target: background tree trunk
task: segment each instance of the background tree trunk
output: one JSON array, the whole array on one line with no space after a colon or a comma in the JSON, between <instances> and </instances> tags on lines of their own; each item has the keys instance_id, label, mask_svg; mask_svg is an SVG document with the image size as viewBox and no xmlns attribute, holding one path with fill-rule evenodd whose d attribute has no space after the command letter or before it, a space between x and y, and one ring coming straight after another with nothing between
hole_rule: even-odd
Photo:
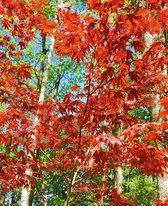
<instances>
[{"instance_id":1,"label":"background tree trunk","mask_svg":"<svg viewBox=\"0 0 168 206\"><path fill-rule=\"evenodd\" d=\"M42 182L42 190L41 188L42 192L42 206L47 206L47 199L46 190L44 182L44 179Z\"/></svg>"},{"instance_id":2,"label":"background tree trunk","mask_svg":"<svg viewBox=\"0 0 168 206\"><path fill-rule=\"evenodd\" d=\"M4 206L5 202L5 193L4 192L0 192L0 206Z\"/></svg>"},{"instance_id":3,"label":"background tree trunk","mask_svg":"<svg viewBox=\"0 0 168 206\"><path fill-rule=\"evenodd\" d=\"M159 199L164 201L168 199L168 174L165 174L163 177L159 176L158 179L158 186L159 192L158 190L159 195ZM156 121L163 121L157 117L161 108L159 104L160 99L160 95L155 95L155 100L154 105L152 109L153 120L154 119ZM159 35L151 35L150 33L146 33L145 39L147 47L148 48L150 47L155 40L156 38L158 39L163 37L159 37ZM165 68L163 72L164 75L167 75L167 67L165 64ZM163 143L162 147L167 147L167 144L165 143ZM165 38L164 37L165 45L167 45L167 39Z\"/></svg>"},{"instance_id":4,"label":"background tree trunk","mask_svg":"<svg viewBox=\"0 0 168 206\"><path fill-rule=\"evenodd\" d=\"M55 41L54 37L52 37L51 42L50 48L49 50L47 62L47 66L44 69L44 71L42 77L40 90L39 99L39 104L43 104L45 96L46 87L48 79L48 73L51 65L52 57ZM32 204L33 200L30 201L31 188L31 183L30 186L22 189L21 202L21 206L32 206ZM35 135L32 135L32 139L34 139L34 150L36 147L37 142ZM28 174L28 175L32 176L33 172L31 168L30 168L26 171ZM35 127L38 123L38 114L35 119L33 127L35 128ZM31 198L32 200L33 198L33 197Z\"/></svg>"},{"instance_id":5,"label":"background tree trunk","mask_svg":"<svg viewBox=\"0 0 168 206\"><path fill-rule=\"evenodd\" d=\"M120 194L122 191L123 177L123 171L121 167L118 167L115 172L115 187Z\"/></svg>"},{"instance_id":6,"label":"background tree trunk","mask_svg":"<svg viewBox=\"0 0 168 206\"><path fill-rule=\"evenodd\" d=\"M52 61L52 56L54 48L55 41L54 36L54 34L51 38L51 42L48 54L47 62L46 63L46 68L42 62L42 75L40 89L39 100L39 104L43 104L44 102L46 87L48 79L48 75L49 71ZM30 200L31 188L31 184L29 188L23 188L22 191L21 202L21 206L32 206L33 201L33 197L31 197L31 202ZM57 9L65 9L63 8L67 6L67 3L64 3L64 0L58 0L57 5L57 7L55 17L55 22L60 20L57 19ZM43 38L42 45L42 50L45 55L46 53L46 49L45 47L46 39ZM34 126L36 126L38 123L38 115L37 115L34 122ZM32 139L34 139L35 144L34 144L36 148L36 143L37 145L35 134L34 136L33 134ZM46 198L45 201L44 205L46 206L47 205ZM30 172L33 173L33 171Z\"/></svg>"}]
</instances>

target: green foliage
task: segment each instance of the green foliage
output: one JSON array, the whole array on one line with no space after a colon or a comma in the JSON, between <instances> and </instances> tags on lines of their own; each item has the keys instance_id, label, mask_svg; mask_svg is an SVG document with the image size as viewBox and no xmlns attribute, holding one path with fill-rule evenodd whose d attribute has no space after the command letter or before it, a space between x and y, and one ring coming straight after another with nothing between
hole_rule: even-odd
<instances>
[{"instance_id":1,"label":"green foliage","mask_svg":"<svg viewBox=\"0 0 168 206\"><path fill-rule=\"evenodd\" d=\"M5 197L6 195L6 197L5 205L3 206L19 206L20 205L19 201L21 197L21 190L19 189L14 189L13 191L6 193Z\"/></svg>"},{"instance_id":2,"label":"green foliage","mask_svg":"<svg viewBox=\"0 0 168 206\"><path fill-rule=\"evenodd\" d=\"M55 6L53 2L51 2L47 5L49 6L44 7L43 10L48 20L49 19L54 19L55 17L55 13L56 11Z\"/></svg>"},{"instance_id":3,"label":"green foliage","mask_svg":"<svg viewBox=\"0 0 168 206\"><path fill-rule=\"evenodd\" d=\"M157 185L153 177L151 177L141 174L139 170L135 169L131 171L127 169L125 171L126 176L125 177L124 184L125 190L125 194L128 198L132 198L133 197L136 203L136 206L152 206L157 194Z\"/></svg>"},{"instance_id":4,"label":"green foliage","mask_svg":"<svg viewBox=\"0 0 168 206\"><path fill-rule=\"evenodd\" d=\"M63 206L65 202L66 196L66 192L65 194L66 189L66 185L64 180L61 176L61 175L55 172L51 173L43 173L44 178L43 181L37 181L37 183L36 187L33 188L34 194L34 205L39 206L41 206L43 201L42 198L42 184L44 185L47 198L47 206L55 206L53 205L59 206Z\"/></svg>"},{"instance_id":5,"label":"green foliage","mask_svg":"<svg viewBox=\"0 0 168 206\"><path fill-rule=\"evenodd\" d=\"M47 204L49 205L47 206L54 206L52 205L63 206L65 201L66 200L60 199L60 197L58 195L55 195L53 196L49 199Z\"/></svg>"},{"instance_id":6,"label":"green foliage","mask_svg":"<svg viewBox=\"0 0 168 206\"><path fill-rule=\"evenodd\" d=\"M147 107L143 107L141 108L137 108L133 110L130 112L132 116L137 117L146 121L151 121L152 119L152 113L151 108Z\"/></svg>"}]
</instances>

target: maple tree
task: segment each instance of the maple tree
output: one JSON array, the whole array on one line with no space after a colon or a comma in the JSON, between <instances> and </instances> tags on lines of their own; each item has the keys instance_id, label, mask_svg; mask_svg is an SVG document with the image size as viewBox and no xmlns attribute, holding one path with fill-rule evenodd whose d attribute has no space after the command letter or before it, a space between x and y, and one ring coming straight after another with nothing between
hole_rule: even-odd
<instances>
[{"instance_id":1,"label":"maple tree","mask_svg":"<svg viewBox=\"0 0 168 206\"><path fill-rule=\"evenodd\" d=\"M55 170L66 183L67 188L65 206L70 204L73 193L78 197L78 193L90 193L97 204L101 206L107 204L112 206L135 205L134 199L127 200L114 186L112 182L108 177L109 173L119 167L139 168L142 173L155 176L162 175L167 171L167 148L160 146L167 141L167 112L168 99L166 95L168 78L163 72L168 61L166 55L167 50L163 38L157 38L149 48L144 40L146 33L163 36L167 29L168 23L166 0L148 0L148 8L135 8L133 4L126 3L122 0L113 1L87 0L88 12L83 14L76 13L67 6L59 6L56 10L56 18L49 19L44 12L48 5L48 1L1 0L0 5L1 23L4 30L0 37L0 45L2 49L0 53L1 64L0 69L0 99L3 109L0 113L0 141L3 146L3 152L1 152L1 178L2 190L6 192L19 187L31 188L36 185L38 181L42 181L46 173L50 174ZM74 84L71 91L60 100L48 95L44 100L46 91L48 76L50 72L52 52L61 57L71 57L72 61L84 65L86 72L85 79L82 84ZM43 45L43 52L48 55L48 60L42 59L42 72L38 87L34 88L31 84L33 77L33 71L35 66L24 62L24 52L30 42L37 37L39 31L44 43L49 36L52 43L48 51ZM159 95L161 108L158 118L162 118L161 122L146 122L131 113L138 108L154 107L154 95ZM167 202L157 201L157 205L166 205ZM92 179L97 176L96 182ZM52 150L52 154L48 155Z\"/></svg>"}]
</instances>

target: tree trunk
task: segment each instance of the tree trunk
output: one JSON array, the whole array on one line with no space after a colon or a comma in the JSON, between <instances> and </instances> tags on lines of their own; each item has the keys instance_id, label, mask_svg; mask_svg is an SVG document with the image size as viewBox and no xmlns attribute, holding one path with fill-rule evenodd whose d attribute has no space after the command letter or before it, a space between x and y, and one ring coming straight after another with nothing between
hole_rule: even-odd
<instances>
[{"instance_id":1,"label":"tree trunk","mask_svg":"<svg viewBox=\"0 0 168 206\"><path fill-rule=\"evenodd\" d=\"M168 167L167 169L167 173L164 174L164 176L159 176L158 179L159 197L159 199L165 201L163 200L168 200ZM166 140L163 144L163 147L168 148L167 139ZM167 75L167 67L165 67L164 74ZM168 117L165 119L168 120Z\"/></svg>"},{"instance_id":2,"label":"tree trunk","mask_svg":"<svg viewBox=\"0 0 168 206\"><path fill-rule=\"evenodd\" d=\"M42 206L47 206L47 199L45 185L43 180L42 185L42 199L43 203L42 201Z\"/></svg>"},{"instance_id":3,"label":"tree trunk","mask_svg":"<svg viewBox=\"0 0 168 206\"><path fill-rule=\"evenodd\" d=\"M164 201L168 199L168 174L164 174L164 176L163 177L159 176L158 179L159 199ZM154 98L155 98L154 105L152 109L152 112L153 118L155 121L159 121L159 122L163 120L159 119L158 120L158 115L161 108L159 104L160 99L160 95L155 95ZM152 44L154 42L155 38L159 38L157 34L157 36L152 35L148 33L146 33L145 39L147 47L149 48ZM165 64L165 68L163 72L164 75L167 75L167 68ZM163 147L167 147L166 143L164 144L163 142ZM164 39L165 41L165 45L167 44L166 41L168 40Z\"/></svg>"},{"instance_id":4,"label":"tree trunk","mask_svg":"<svg viewBox=\"0 0 168 206\"><path fill-rule=\"evenodd\" d=\"M158 182L159 194L159 198L160 200L164 200L168 199L168 174L166 174L162 177L158 177ZM147 48L148 49L152 44L155 40L155 38L158 38L159 40L159 35L153 35L148 32L147 31L145 37L145 41ZM153 118L157 117L160 110L160 107L158 103L159 103L160 97L159 95L155 95L155 100L154 107L152 109ZM142 0L137 0L133 1L134 6L137 10L139 6L146 8L148 7L148 1L146 0L140 1ZM168 43L167 38L168 40L168 33L166 30L164 33L164 37L160 37L160 38L164 38L165 44L166 47ZM164 74L168 75L167 74L167 67L165 66ZM168 146L164 145L162 146L166 147Z\"/></svg>"},{"instance_id":5,"label":"tree trunk","mask_svg":"<svg viewBox=\"0 0 168 206\"><path fill-rule=\"evenodd\" d=\"M122 189L123 177L123 171L121 167L118 167L115 172L115 187L119 193L122 193Z\"/></svg>"},{"instance_id":6,"label":"tree trunk","mask_svg":"<svg viewBox=\"0 0 168 206\"><path fill-rule=\"evenodd\" d=\"M21 199L21 206L31 206L29 205L30 193L31 187L24 187L22 188Z\"/></svg>"},{"instance_id":7,"label":"tree trunk","mask_svg":"<svg viewBox=\"0 0 168 206\"><path fill-rule=\"evenodd\" d=\"M114 175L115 173L114 178L114 186L120 194L121 192L122 194L123 188L122 187L124 178L123 175L123 171L122 167L118 166L120 167L117 167L115 170L115 171ZM121 123L120 128L118 132L118 137L124 129L124 125L122 124Z\"/></svg>"},{"instance_id":8,"label":"tree trunk","mask_svg":"<svg viewBox=\"0 0 168 206\"><path fill-rule=\"evenodd\" d=\"M48 82L48 74L51 64L52 60L52 56L55 42L54 35L53 35L51 39L51 44L49 50L47 62L47 65L42 72L42 75L40 89L39 100L39 104L43 104L45 95L47 80ZM28 188L24 188L22 189L21 202L21 206L31 206L30 195L31 187L31 183L30 186ZM65 3L65 5L63 0L58 0L57 7L59 9L65 9L63 8L67 6L67 3ZM35 135L32 135L32 139L34 139L34 148L36 148L37 141ZM38 123L38 113L37 111L37 115L34 122L34 128ZM43 53L44 51L46 54L45 44L44 46L45 42L44 38L42 44L43 49ZM30 170L31 174L33 174L33 172L31 168L29 168L28 171ZM55 16L55 21L58 21L56 17ZM57 14L56 15L57 17Z\"/></svg>"},{"instance_id":9,"label":"tree trunk","mask_svg":"<svg viewBox=\"0 0 168 206\"><path fill-rule=\"evenodd\" d=\"M5 193L4 192L0 192L0 206L4 206L5 202Z\"/></svg>"},{"instance_id":10,"label":"tree trunk","mask_svg":"<svg viewBox=\"0 0 168 206\"><path fill-rule=\"evenodd\" d=\"M71 181L68 188L67 196L64 206L69 206L70 202L71 192L72 194L72 189L75 183L76 179L79 169L78 167L77 169L74 173L72 177Z\"/></svg>"},{"instance_id":11,"label":"tree trunk","mask_svg":"<svg viewBox=\"0 0 168 206\"><path fill-rule=\"evenodd\" d=\"M159 193L159 199L165 201L163 200L168 200L168 175L167 174L162 177L159 177L158 179Z\"/></svg>"},{"instance_id":12,"label":"tree trunk","mask_svg":"<svg viewBox=\"0 0 168 206\"><path fill-rule=\"evenodd\" d=\"M44 69L41 85L39 97L39 104L43 104L45 95L46 86L48 78L48 73L51 65L53 49L54 49L54 45L55 41L53 36L51 42L51 43L48 56L47 65ZM31 185L30 183L29 187L26 187L22 189L21 202L21 206L31 206L30 196L31 192ZM26 170L27 175L28 175L32 176L33 172L31 168L30 168ZM34 150L36 147L37 141L35 135L32 135L32 139L34 140ZM33 129L37 125L39 120L37 115L34 122Z\"/></svg>"},{"instance_id":13,"label":"tree trunk","mask_svg":"<svg viewBox=\"0 0 168 206\"><path fill-rule=\"evenodd\" d=\"M107 177L106 172L104 168L102 176L102 191L104 191L105 187L105 183L104 183L106 180L106 175ZM102 197L101 195L99 206L104 206L104 196L102 193Z\"/></svg>"}]
</instances>

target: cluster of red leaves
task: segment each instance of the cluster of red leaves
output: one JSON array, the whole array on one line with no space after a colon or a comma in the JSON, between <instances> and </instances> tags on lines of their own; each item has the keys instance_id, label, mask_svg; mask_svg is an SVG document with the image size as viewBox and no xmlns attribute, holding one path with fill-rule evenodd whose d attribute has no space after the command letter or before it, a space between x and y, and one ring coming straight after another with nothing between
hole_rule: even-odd
<instances>
[{"instance_id":1,"label":"cluster of red leaves","mask_svg":"<svg viewBox=\"0 0 168 206\"><path fill-rule=\"evenodd\" d=\"M8 60L5 61L1 61L0 74L0 98L1 106L5 107L0 113L0 123L1 127L0 140L0 144L4 145L6 149L5 154L1 153L0 156L1 161L0 168L0 175L1 183L4 187L5 191L11 189L23 184L27 185L27 178L28 178L25 174L26 167L24 162L27 161L27 154L26 150L29 151L30 144L29 140L31 136L32 130L32 123L31 119L33 114L37 111L35 110L37 102L37 92L27 86L26 83L27 79L31 76L31 67L23 64L17 65ZM15 157L10 156L14 153Z\"/></svg>"},{"instance_id":2,"label":"cluster of red leaves","mask_svg":"<svg viewBox=\"0 0 168 206\"><path fill-rule=\"evenodd\" d=\"M135 203L133 201L129 200L126 199L123 195L118 193L117 190L113 189L111 192L111 195L110 193L109 197L111 201L110 206L135 206Z\"/></svg>"},{"instance_id":3,"label":"cluster of red leaves","mask_svg":"<svg viewBox=\"0 0 168 206\"><path fill-rule=\"evenodd\" d=\"M156 206L167 206L168 204L168 200L163 201L159 200L156 201Z\"/></svg>"},{"instance_id":4,"label":"cluster of red leaves","mask_svg":"<svg viewBox=\"0 0 168 206\"><path fill-rule=\"evenodd\" d=\"M29 164L33 165L34 168L37 167L37 163L33 162L27 155L30 148L31 141L29 141L32 133L32 126L33 124L31 120L32 116L36 113L38 94L37 96L37 91L35 91L27 85L27 80L31 77L32 67L22 63L16 64L15 58L22 58L22 50L27 47L27 43L32 40L35 36L33 29L38 27L38 23L43 19L42 8L39 4L43 5L43 2L39 1L30 1L29 4L21 0L16 1L14 0L4 0L0 2L0 7L1 23L4 30L0 38L0 45L1 49L0 58L0 86L0 98L1 106L5 107L0 113L0 124L1 126L0 143L5 146L6 150L5 154L1 153L0 156L1 161L0 168L0 175L1 183L6 191L24 184L24 185L28 184L29 176L25 175L25 171L28 167L24 163L29 159ZM38 18L36 18L35 9L39 14ZM37 7L34 5L39 3Z\"/></svg>"},{"instance_id":5,"label":"cluster of red leaves","mask_svg":"<svg viewBox=\"0 0 168 206\"><path fill-rule=\"evenodd\" d=\"M160 117L164 119L166 119L166 118L168 115L168 96L167 98L166 96L162 98L160 102L161 107L162 105L162 110L160 112Z\"/></svg>"},{"instance_id":6,"label":"cluster of red leaves","mask_svg":"<svg viewBox=\"0 0 168 206\"><path fill-rule=\"evenodd\" d=\"M14 160L7 155L8 156L2 155L0 155L1 160L0 173L1 185L3 186L3 190L6 192L7 192L13 189L18 187L18 185L22 185L22 184L26 185L28 182L28 176L22 174L25 174L25 170L26 170L25 164L18 163L18 161L16 160ZM17 179L16 177L17 175Z\"/></svg>"},{"instance_id":7,"label":"cluster of red leaves","mask_svg":"<svg viewBox=\"0 0 168 206\"><path fill-rule=\"evenodd\" d=\"M56 25L54 22L47 20L43 10L44 7L47 6L47 2L44 0L32 0L28 2L21 0L15 1L17 0L2 0L4 1L0 1L0 15L2 15L1 22L2 26L7 30L11 29L10 30L10 36L8 32L7 32L6 36L2 36L0 41L2 41L2 46L4 47L6 38L8 38L8 40L13 40L13 37L17 37L17 45L12 44L8 45L9 55L10 56L14 56L14 54L18 57L22 56L21 55L20 51L18 51L18 47L19 45L21 50L27 47L27 43L32 40L36 36L35 32L37 29L41 31L43 35L45 35L52 32L54 28ZM6 54L2 52L1 56L5 59Z\"/></svg>"},{"instance_id":8,"label":"cluster of red leaves","mask_svg":"<svg viewBox=\"0 0 168 206\"><path fill-rule=\"evenodd\" d=\"M128 164L140 168L143 172L147 174L159 175L164 175L166 171L168 166L167 164L168 160L166 155L168 151L167 149L163 148L159 149L157 145L166 140L165 132L167 131L167 122L162 122L164 123L154 123L136 124L132 126L132 127L125 130L121 135L121 136L125 138L126 141L128 141L128 145L127 145L125 161L129 160L128 161Z\"/></svg>"},{"instance_id":9,"label":"cluster of red leaves","mask_svg":"<svg viewBox=\"0 0 168 206\"><path fill-rule=\"evenodd\" d=\"M124 1L122 0L105 0L102 4L102 1L100 0L88 0L87 2L90 9L93 9L99 11L101 13L105 11L109 11L110 10L111 12L115 12L122 8L124 5Z\"/></svg>"}]
</instances>

